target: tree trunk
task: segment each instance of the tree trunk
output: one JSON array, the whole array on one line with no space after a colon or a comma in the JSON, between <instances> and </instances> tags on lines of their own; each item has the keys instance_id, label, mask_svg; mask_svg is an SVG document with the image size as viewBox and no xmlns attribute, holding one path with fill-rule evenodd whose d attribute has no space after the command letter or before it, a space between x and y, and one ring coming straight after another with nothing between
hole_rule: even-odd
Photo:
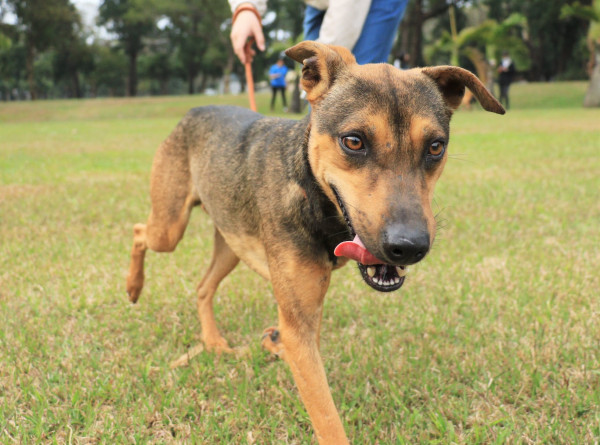
<instances>
[{"instance_id":1,"label":"tree trunk","mask_svg":"<svg viewBox=\"0 0 600 445\"><path fill-rule=\"evenodd\" d=\"M203 93L205 90L207 86L208 80L208 76L205 74L201 76L200 85L199 89L200 93Z\"/></svg>"},{"instance_id":2,"label":"tree trunk","mask_svg":"<svg viewBox=\"0 0 600 445\"><path fill-rule=\"evenodd\" d=\"M197 75L197 71L191 63L188 67L188 71L187 75L188 81L188 94L191 95L195 94L195 82Z\"/></svg>"},{"instance_id":3,"label":"tree trunk","mask_svg":"<svg viewBox=\"0 0 600 445\"><path fill-rule=\"evenodd\" d=\"M97 82L94 80L93 79L90 83L90 94L92 98L96 98L97 96Z\"/></svg>"},{"instance_id":4,"label":"tree trunk","mask_svg":"<svg viewBox=\"0 0 600 445\"><path fill-rule=\"evenodd\" d=\"M138 83L137 74L137 51L132 51L129 55L129 65L128 88L128 96L133 97L137 96L137 81Z\"/></svg>"},{"instance_id":5,"label":"tree trunk","mask_svg":"<svg viewBox=\"0 0 600 445\"><path fill-rule=\"evenodd\" d=\"M459 48L457 44L458 34L457 29L455 9L454 5L451 5L449 11L450 24L452 41L453 41L451 53L451 65L455 66L459 66Z\"/></svg>"},{"instance_id":6,"label":"tree trunk","mask_svg":"<svg viewBox=\"0 0 600 445\"><path fill-rule=\"evenodd\" d=\"M72 75L72 82L73 94L75 98L80 98L82 97L82 93L80 85L78 73L75 70Z\"/></svg>"},{"instance_id":7,"label":"tree trunk","mask_svg":"<svg viewBox=\"0 0 600 445\"><path fill-rule=\"evenodd\" d=\"M406 26L402 25L400 30L401 34L401 39L400 37L401 43L400 52L403 53L408 53L410 56L410 50L408 44L408 43L410 39L410 26Z\"/></svg>"},{"instance_id":8,"label":"tree trunk","mask_svg":"<svg viewBox=\"0 0 600 445\"><path fill-rule=\"evenodd\" d=\"M600 45L597 44L595 48L595 65L592 72L589 86L584 99L583 107L600 107Z\"/></svg>"},{"instance_id":9,"label":"tree trunk","mask_svg":"<svg viewBox=\"0 0 600 445\"><path fill-rule=\"evenodd\" d=\"M295 113L301 113L303 108L300 93L299 83L300 79L300 76L297 72L294 82L294 88L292 93L290 109L290 112Z\"/></svg>"},{"instance_id":10,"label":"tree trunk","mask_svg":"<svg viewBox=\"0 0 600 445\"><path fill-rule=\"evenodd\" d=\"M423 66L424 62L422 54L422 37L423 17L422 0L416 0L414 3L414 8L410 23L411 32L412 36L411 41L411 48L409 53L414 66Z\"/></svg>"},{"instance_id":11,"label":"tree trunk","mask_svg":"<svg viewBox=\"0 0 600 445\"><path fill-rule=\"evenodd\" d=\"M451 5L454 5L455 0L441 5L435 9L431 9L427 11L424 10L424 7L427 3L422 0L416 0L410 3L414 6L408 11L408 14L405 23L410 27L411 39L410 48L411 48L409 53L412 61L412 66L424 66L423 49L423 26L425 22L446 12Z\"/></svg>"},{"instance_id":12,"label":"tree trunk","mask_svg":"<svg viewBox=\"0 0 600 445\"><path fill-rule=\"evenodd\" d=\"M476 48L465 48L464 53L471 62L472 62L476 69L477 75L481 81L493 95L493 81L490 85L490 79L489 75L490 71L490 66L484 54ZM464 95L461 103L465 108L470 109L473 96L473 94L468 88Z\"/></svg>"},{"instance_id":13,"label":"tree trunk","mask_svg":"<svg viewBox=\"0 0 600 445\"><path fill-rule=\"evenodd\" d=\"M247 87L246 83L245 70L240 70L237 66L236 69L236 73L240 81L240 85L241 89L240 88L240 93L245 93L247 88L245 87Z\"/></svg>"},{"instance_id":14,"label":"tree trunk","mask_svg":"<svg viewBox=\"0 0 600 445\"><path fill-rule=\"evenodd\" d=\"M223 80L224 94L230 94L230 85L231 75L233 71L235 61L234 56L232 52L228 52L228 56L226 65L224 69Z\"/></svg>"},{"instance_id":15,"label":"tree trunk","mask_svg":"<svg viewBox=\"0 0 600 445\"><path fill-rule=\"evenodd\" d=\"M483 84L487 86L489 81L488 77L489 73L489 64L484 55L479 49L468 47L470 48L465 48L464 52L465 56L469 59L474 66L476 70L477 75Z\"/></svg>"},{"instance_id":16,"label":"tree trunk","mask_svg":"<svg viewBox=\"0 0 600 445\"><path fill-rule=\"evenodd\" d=\"M35 50L31 43L26 43L26 65L27 77L29 89L31 100L37 100L37 94L34 74L34 70Z\"/></svg>"}]
</instances>

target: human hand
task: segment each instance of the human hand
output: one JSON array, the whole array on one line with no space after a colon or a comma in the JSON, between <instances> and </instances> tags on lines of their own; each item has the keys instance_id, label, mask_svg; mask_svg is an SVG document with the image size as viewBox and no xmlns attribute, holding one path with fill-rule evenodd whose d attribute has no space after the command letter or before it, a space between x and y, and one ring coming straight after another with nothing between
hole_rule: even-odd
<instances>
[{"instance_id":1,"label":"human hand","mask_svg":"<svg viewBox=\"0 0 600 445\"><path fill-rule=\"evenodd\" d=\"M242 10L237 16L233 24L230 36L234 52L243 64L248 62L252 62L253 56L257 53L248 45L247 47L246 43L249 38L253 38L259 50L265 51L265 39L259 19L253 11L247 10Z\"/></svg>"}]
</instances>

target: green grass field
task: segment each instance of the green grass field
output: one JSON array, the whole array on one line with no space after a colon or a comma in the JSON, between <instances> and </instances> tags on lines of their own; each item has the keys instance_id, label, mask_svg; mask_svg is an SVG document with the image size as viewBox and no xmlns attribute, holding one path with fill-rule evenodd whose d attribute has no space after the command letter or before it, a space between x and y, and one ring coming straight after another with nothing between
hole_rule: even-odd
<instances>
[{"instance_id":1,"label":"green grass field","mask_svg":"<svg viewBox=\"0 0 600 445\"><path fill-rule=\"evenodd\" d=\"M154 151L189 107L211 103L247 104L244 97L193 97L179 97L0 104L0 443L117 443L308 444L317 442L286 365L260 349L260 332L277 321L272 288L243 264L221 284L215 304L221 329L238 354L232 357L201 353L187 366L171 370L168 364L200 342L200 327L196 317L195 288L210 260L213 227L206 214L195 210L185 236L174 254L147 253L146 286L137 306L128 303L124 290L133 223L144 222L149 210L148 179ZM585 83L515 85L512 90L513 109L503 117L475 110L457 112L453 120L449 162L437 188L434 211L441 211L443 225L432 253L411 271L401 291L383 295L367 288L353 264L335 273L326 300L321 344L332 392L351 441L356 444L479 443L568 444L599 443L600 432L600 111L580 108ZM268 97L259 95L260 107L266 110Z\"/></svg>"}]
</instances>

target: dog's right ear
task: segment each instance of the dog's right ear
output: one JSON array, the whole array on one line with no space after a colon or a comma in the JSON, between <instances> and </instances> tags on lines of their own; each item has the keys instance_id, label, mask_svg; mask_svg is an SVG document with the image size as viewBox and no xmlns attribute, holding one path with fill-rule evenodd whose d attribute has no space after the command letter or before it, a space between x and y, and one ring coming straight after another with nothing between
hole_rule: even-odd
<instances>
[{"instance_id":1,"label":"dog's right ear","mask_svg":"<svg viewBox=\"0 0 600 445\"><path fill-rule=\"evenodd\" d=\"M318 104L339 76L349 65L356 64L356 60L349 50L343 47L324 44L312 41L304 41L290 48L285 51L286 55L296 61L303 64L301 82L302 88L307 92L307 99L313 107Z\"/></svg>"}]
</instances>

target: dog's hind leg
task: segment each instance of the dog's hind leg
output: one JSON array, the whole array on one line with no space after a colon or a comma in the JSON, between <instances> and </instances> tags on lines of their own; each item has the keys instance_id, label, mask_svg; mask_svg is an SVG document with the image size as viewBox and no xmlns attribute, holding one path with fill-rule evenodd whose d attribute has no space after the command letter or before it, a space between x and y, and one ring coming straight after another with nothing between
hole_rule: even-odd
<instances>
[{"instance_id":1,"label":"dog's hind leg","mask_svg":"<svg viewBox=\"0 0 600 445\"><path fill-rule=\"evenodd\" d=\"M152 207L147 224L135 224L134 229L134 238L128 277L126 287L130 301L135 303L138 299L144 285L144 259L146 250L150 249L157 252L172 252L180 241L187 226L192 208L200 203L199 198L193 189L192 185L187 152L181 145L181 128L178 127L159 148L154 159L151 176L151 188L150 192Z\"/></svg>"},{"instance_id":2,"label":"dog's hind leg","mask_svg":"<svg viewBox=\"0 0 600 445\"><path fill-rule=\"evenodd\" d=\"M213 255L211 263L205 276L202 280L197 289L198 295L197 305L202 331L202 339L207 350L211 350L217 352L231 352L226 340L220 334L216 324L213 307L213 297L220 282L235 268L239 261L239 259L227 244L220 232L215 228Z\"/></svg>"}]
</instances>

